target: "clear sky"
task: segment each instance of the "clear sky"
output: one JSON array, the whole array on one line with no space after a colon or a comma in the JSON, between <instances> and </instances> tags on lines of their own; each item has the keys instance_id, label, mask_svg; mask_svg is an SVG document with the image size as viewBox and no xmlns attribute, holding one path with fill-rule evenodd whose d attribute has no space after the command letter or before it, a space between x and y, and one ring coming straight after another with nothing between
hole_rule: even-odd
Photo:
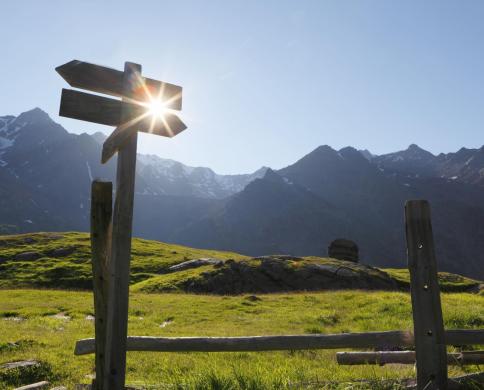
<instances>
[{"instance_id":1,"label":"clear sky","mask_svg":"<svg viewBox=\"0 0 484 390\"><path fill-rule=\"evenodd\" d=\"M339 148L349 145L379 154L403 149L413 142L434 153L455 151L462 147L481 147L484 142L484 2L479 0L431 1L313 0L278 0L108 1L2 0L0 4L0 114L17 114L38 105L71 132L111 132L109 127L58 117L61 87L68 87L53 68L75 58L122 69L125 60L142 64L144 75L184 86L184 109L181 116L190 128L173 139L142 135L139 152L156 154L196 166L208 166L220 173L240 173L252 171L263 165L278 168L288 165L323 143Z\"/></svg>"}]
</instances>

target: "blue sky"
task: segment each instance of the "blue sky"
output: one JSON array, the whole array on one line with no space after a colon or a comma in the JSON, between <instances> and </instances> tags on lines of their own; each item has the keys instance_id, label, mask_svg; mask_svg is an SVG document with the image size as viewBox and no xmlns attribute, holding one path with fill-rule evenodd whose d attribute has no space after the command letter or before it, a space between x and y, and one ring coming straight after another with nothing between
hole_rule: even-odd
<instances>
[{"instance_id":1,"label":"blue sky","mask_svg":"<svg viewBox=\"0 0 484 390\"><path fill-rule=\"evenodd\" d=\"M172 140L143 134L138 151L175 159L190 165L208 166L221 173L239 173L252 171L263 165L278 168L288 165L320 145L325 144L338 148L350 145L380 154L406 148L412 142L435 153L455 151L462 147L481 147L484 142L484 2L476 0L436 1L340 1L265 1L261 0L225 1L43 1L7 0L1 2L0 114L15 114L39 106L71 132L113 131L109 127L58 117L60 89L67 86L53 68L76 58L121 69L125 60L140 63L146 76L182 85L184 89L184 106L182 117L190 128Z\"/></svg>"}]
</instances>

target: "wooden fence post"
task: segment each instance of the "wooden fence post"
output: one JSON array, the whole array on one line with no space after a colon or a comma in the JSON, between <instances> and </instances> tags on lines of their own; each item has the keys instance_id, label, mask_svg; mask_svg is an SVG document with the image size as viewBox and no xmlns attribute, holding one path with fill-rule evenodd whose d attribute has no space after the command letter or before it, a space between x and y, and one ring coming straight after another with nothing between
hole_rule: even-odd
<instances>
[{"instance_id":1,"label":"wooden fence post","mask_svg":"<svg viewBox=\"0 0 484 390\"><path fill-rule=\"evenodd\" d=\"M91 245L92 261L95 325L95 356L96 378L93 382L93 388L96 390L103 390L104 365L106 336L107 299L108 291L108 267L110 252L111 238L112 196L112 183L95 180L92 182L91 199Z\"/></svg>"},{"instance_id":2,"label":"wooden fence post","mask_svg":"<svg viewBox=\"0 0 484 390\"><path fill-rule=\"evenodd\" d=\"M447 364L446 347L439 289L437 275L437 269L431 223L430 208L429 203L424 200L411 200L406 203L405 210L407 248L408 265L410 273L410 284L413 316L416 353L417 379L417 390L447 390Z\"/></svg>"}]
</instances>

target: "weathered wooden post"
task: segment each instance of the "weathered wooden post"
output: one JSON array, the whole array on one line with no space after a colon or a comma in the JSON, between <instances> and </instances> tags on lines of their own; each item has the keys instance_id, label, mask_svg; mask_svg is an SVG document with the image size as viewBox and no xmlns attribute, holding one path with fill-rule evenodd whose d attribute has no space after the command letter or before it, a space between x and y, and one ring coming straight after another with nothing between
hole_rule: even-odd
<instances>
[{"instance_id":1,"label":"weathered wooden post","mask_svg":"<svg viewBox=\"0 0 484 390\"><path fill-rule=\"evenodd\" d=\"M110 281L109 285L107 322L106 357L105 363L107 371L105 376L104 389L123 389L125 384L126 348L128 316L130 265L134 192L135 188L135 178L137 143L137 131L133 129L132 133L124 143L118 152L115 200L113 215L113 232L109 273ZM134 95L141 76L141 66L133 63L126 63L124 73L124 100ZM129 122L128 113L122 109L121 114L121 124ZM130 130L129 124L125 129Z\"/></svg>"},{"instance_id":2,"label":"weathered wooden post","mask_svg":"<svg viewBox=\"0 0 484 390\"><path fill-rule=\"evenodd\" d=\"M411 200L406 203L405 210L407 249L408 265L410 273L410 282L416 353L417 379L417 390L447 390L447 361L445 337L442 314L436 262L431 222L430 207L428 202L424 200Z\"/></svg>"},{"instance_id":3,"label":"weathered wooden post","mask_svg":"<svg viewBox=\"0 0 484 390\"><path fill-rule=\"evenodd\" d=\"M141 76L141 65L126 62L124 72L75 60L56 68L57 72L72 86L121 97L122 101L63 88L59 115L117 127L103 144L102 163L106 162L118 151L116 186L116 195L113 214L111 254L103 253L109 249L108 241L93 241L93 252L97 252L93 270L95 274L101 274L106 271L103 267L97 269L109 257L107 304L107 311L103 327L96 328L96 334L107 340L97 340L99 353L96 360L97 379L95 384L106 390L124 390L126 366L126 349L128 318L129 280L133 210L136 165L137 131L163 136L172 137L186 129L185 124L174 114L161 108L180 110L182 89L178 86L147 78ZM99 311L103 313L105 302L105 284L95 284L96 296L99 307ZM100 361L102 350L104 354L104 367ZM105 229L104 225L95 228Z\"/></svg>"},{"instance_id":4,"label":"weathered wooden post","mask_svg":"<svg viewBox=\"0 0 484 390\"><path fill-rule=\"evenodd\" d=\"M91 198L91 249L92 255L93 287L95 315L95 354L96 380L93 381L93 386L95 390L103 390L103 384L106 335L107 301L108 297L108 278L109 258L111 249L112 183L95 180L92 183Z\"/></svg>"}]
</instances>

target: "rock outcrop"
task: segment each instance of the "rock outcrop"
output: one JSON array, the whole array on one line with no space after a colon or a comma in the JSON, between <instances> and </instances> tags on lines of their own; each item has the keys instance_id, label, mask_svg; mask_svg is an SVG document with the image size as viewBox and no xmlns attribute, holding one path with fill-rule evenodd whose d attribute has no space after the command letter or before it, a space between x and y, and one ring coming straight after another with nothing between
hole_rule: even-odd
<instances>
[{"instance_id":1,"label":"rock outcrop","mask_svg":"<svg viewBox=\"0 0 484 390\"><path fill-rule=\"evenodd\" d=\"M189 292L222 294L265 293L291 291L306 291L344 289L393 290L399 289L398 284L387 273L372 267L345 261L328 261L324 263L319 263L300 258L289 256L266 256L242 261L228 260L209 271L202 272L199 277L189 278L181 281L178 286L166 286L165 290L176 288ZM208 264L198 259L189 266Z\"/></svg>"}]
</instances>

